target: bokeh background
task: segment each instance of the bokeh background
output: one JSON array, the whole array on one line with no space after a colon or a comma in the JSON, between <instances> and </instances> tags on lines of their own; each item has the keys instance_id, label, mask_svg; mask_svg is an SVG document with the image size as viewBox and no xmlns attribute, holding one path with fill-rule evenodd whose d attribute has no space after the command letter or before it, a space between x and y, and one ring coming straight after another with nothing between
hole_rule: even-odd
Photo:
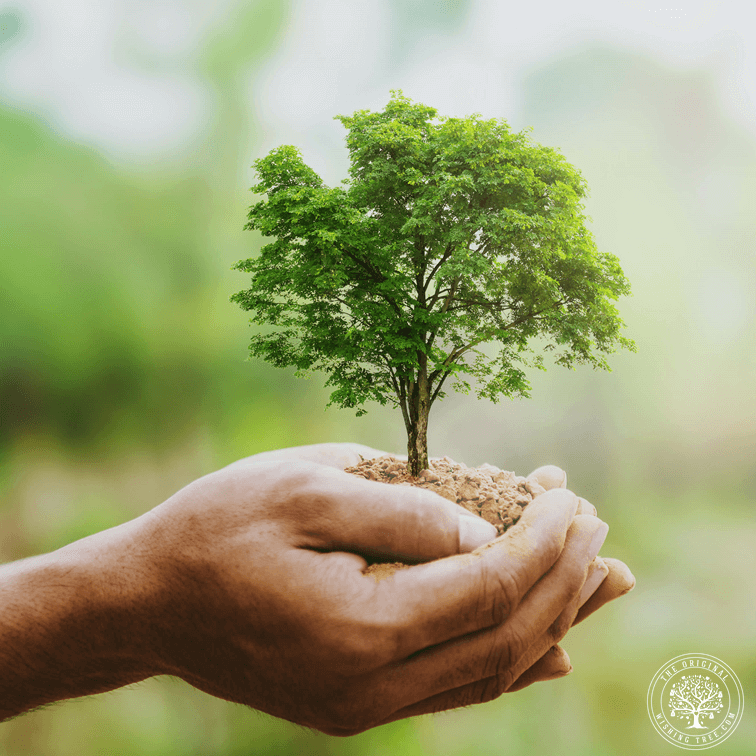
<instances>
[{"instance_id":1,"label":"bokeh background","mask_svg":"<svg viewBox=\"0 0 756 756\"><path fill-rule=\"evenodd\" d=\"M582 171L592 191L586 206L599 248L618 254L634 292L618 304L639 352L614 354L611 373L553 368L533 375L533 399L499 404L451 393L431 414L430 453L475 465L486 462L524 474L547 462L567 469L569 487L594 503L611 528L603 553L626 560L638 579L636 590L572 631L564 642L576 669L571 676L465 710L396 723L345 740L321 735L203 694L178 680L162 677L116 692L51 707L0 725L0 753L9 756L251 754L469 755L678 753L651 728L645 694L655 671L670 658L689 651L716 655L735 669L745 689L746 711L738 729L715 753L753 755L756 741L756 500L756 12L749 3L695 1L676 8L600 1L509 3L486 0L28 0L0 5L0 562L42 553L144 513L195 478L249 454L285 446L351 440L402 453L406 443L400 415L375 405L363 419L331 407L322 376L307 381L247 358L248 315L227 300L247 283L232 263L255 254L262 240L243 228L253 180L251 162L279 144L293 144L331 186L347 176L346 131L332 116L385 107L392 87L446 115L500 117L562 153Z\"/></svg>"}]
</instances>

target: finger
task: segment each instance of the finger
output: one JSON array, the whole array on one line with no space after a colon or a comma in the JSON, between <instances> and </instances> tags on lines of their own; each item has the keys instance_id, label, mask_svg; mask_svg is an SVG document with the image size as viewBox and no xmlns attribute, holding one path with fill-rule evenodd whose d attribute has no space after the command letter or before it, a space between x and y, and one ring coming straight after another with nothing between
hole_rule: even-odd
<instances>
[{"instance_id":1,"label":"finger","mask_svg":"<svg viewBox=\"0 0 756 756\"><path fill-rule=\"evenodd\" d=\"M576 498L572 492L560 489L543 494L528 505L518 523L507 530L503 535L469 554L452 557L398 571L388 579L381 581L370 595L371 608L382 616L388 625L397 629L396 660L404 658L417 651L500 623L510 616L527 592L556 562L563 550L568 529L574 518Z\"/></svg>"},{"instance_id":2,"label":"finger","mask_svg":"<svg viewBox=\"0 0 756 756\"><path fill-rule=\"evenodd\" d=\"M636 582L635 578L627 566L619 560L607 557L602 558L609 571L606 577L598 588L582 606L579 611L573 624L581 622L605 604L627 593L634 588Z\"/></svg>"},{"instance_id":3,"label":"finger","mask_svg":"<svg viewBox=\"0 0 756 756\"><path fill-rule=\"evenodd\" d=\"M322 444L305 445L261 452L236 461L226 467L238 467L265 461L290 460L302 460L324 465L342 470L346 467L358 465L362 460L383 456L385 452L358 443L320 443Z\"/></svg>"},{"instance_id":4,"label":"finger","mask_svg":"<svg viewBox=\"0 0 756 756\"><path fill-rule=\"evenodd\" d=\"M582 616L582 609L612 572L607 562L622 566L614 568L615 575L612 586L607 595L616 598L618 589L626 592L632 589L634 580L624 564L615 559L597 557L589 568L589 572L576 604L581 608L571 623L572 627L612 598L595 602L595 608ZM554 648L562 648L554 645L516 680L506 692L515 692L535 682L557 678L568 674L572 669L571 665L565 664L562 668L555 660ZM530 652L532 658L538 653L537 646L535 651ZM632 582L628 579L628 575L632 578Z\"/></svg>"},{"instance_id":5,"label":"finger","mask_svg":"<svg viewBox=\"0 0 756 756\"><path fill-rule=\"evenodd\" d=\"M551 490L555 488L566 488L566 484L567 476L565 471L558 467L553 465L547 465L536 469L527 476L527 479L532 480L537 483L543 488L547 490ZM596 516L597 511L594 505L582 498L579 498L579 502L576 514L590 514Z\"/></svg>"},{"instance_id":6,"label":"finger","mask_svg":"<svg viewBox=\"0 0 756 756\"><path fill-rule=\"evenodd\" d=\"M546 643L536 644L528 652L519 667L525 670L508 690L508 692L521 689L537 681L555 678L569 673L571 667L568 662L557 670L554 660L558 655L553 652L558 647L566 658L566 653L558 646L551 646L545 654L541 653ZM609 573L609 569L601 557L597 556L589 567L586 579L577 599L577 607L581 607L596 590ZM563 621L565 626L571 625L575 615L574 609L565 609L569 616L564 616ZM547 634L547 642L551 642L552 638Z\"/></svg>"},{"instance_id":7,"label":"finger","mask_svg":"<svg viewBox=\"0 0 756 756\"><path fill-rule=\"evenodd\" d=\"M596 518L588 516L576 516L570 524L563 551L554 565L528 593L507 621L495 627L428 648L399 664L383 670L383 679L379 681L386 697L399 707L386 721L483 702L496 697L508 689L526 669L518 670L516 665L536 640L551 632L553 640L541 651L542 656L567 630L560 625L552 627L568 605L573 605L576 612L579 592L585 580L589 564L595 557L605 538L608 526Z\"/></svg>"},{"instance_id":8,"label":"finger","mask_svg":"<svg viewBox=\"0 0 756 756\"><path fill-rule=\"evenodd\" d=\"M413 486L391 485L381 482L368 480L323 466L301 468L300 477L303 482L300 496L294 496L294 510L298 513L306 509L307 519L296 517L291 527L299 530L301 545L321 550L354 552L375 560L386 562L399 561L410 564L435 560L471 551L496 538L496 527L479 517L470 515L465 509L430 490Z\"/></svg>"},{"instance_id":9,"label":"finger","mask_svg":"<svg viewBox=\"0 0 756 756\"><path fill-rule=\"evenodd\" d=\"M561 666L555 661L557 655L553 651L560 646L552 646L549 650L519 677L507 692L514 692L528 686L534 682L557 678L567 674L573 669L568 662ZM603 557L597 556L589 568L589 572L578 599L577 604L582 608L595 593L610 573L610 569ZM577 624L581 619L579 611L571 625ZM617 562L617 560L606 559L611 562ZM567 652L562 651L565 657Z\"/></svg>"},{"instance_id":10,"label":"finger","mask_svg":"<svg viewBox=\"0 0 756 756\"><path fill-rule=\"evenodd\" d=\"M538 468L529 474L526 478L533 480L547 490L558 488L566 488L567 475L565 471L554 465L546 465Z\"/></svg>"},{"instance_id":11,"label":"finger","mask_svg":"<svg viewBox=\"0 0 756 756\"><path fill-rule=\"evenodd\" d=\"M512 678L514 682L543 656L551 646L560 641L566 634L572 625L579 609L597 588L606 577L609 571L601 558L597 556L587 567L582 585L577 595L571 600L544 634L535 640L527 651L516 663L512 671Z\"/></svg>"},{"instance_id":12,"label":"finger","mask_svg":"<svg viewBox=\"0 0 756 756\"><path fill-rule=\"evenodd\" d=\"M409 717L432 713L438 713L463 706L486 702L499 697L502 693L500 679L494 675L471 685L465 685L427 698L393 713L378 724L379 726L390 722ZM536 682L557 679L571 673L573 669L568 655L559 645L555 645L546 653L538 663L520 677L506 692L516 692Z\"/></svg>"},{"instance_id":13,"label":"finger","mask_svg":"<svg viewBox=\"0 0 756 756\"><path fill-rule=\"evenodd\" d=\"M529 668L510 686L506 692L516 692L536 682L558 679L572 672L573 668L567 653L559 644L550 647L548 651Z\"/></svg>"},{"instance_id":14,"label":"finger","mask_svg":"<svg viewBox=\"0 0 756 756\"><path fill-rule=\"evenodd\" d=\"M558 669L559 665L555 661L554 648L561 648L552 646L549 651L524 672L506 692L513 692L519 690L537 681L553 679L567 674L573 669L568 663ZM618 560L607 559L597 556L592 564L577 603L582 608L595 593L610 573L610 569L606 561L614 563ZM572 623L573 626L582 619L579 611ZM628 584L624 579L622 583L623 589ZM606 602L595 605L597 609ZM616 586L611 592L616 593ZM616 581L618 586L621 581Z\"/></svg>"},{"instance_id":15,"label":"finger","mask_svg":"<svg viewBox=\"0 0 756 756\"><path fill-rule=\"evenodd\" d=\"M609 573L609 568L605 563L602 557L597 556L589 567L588 573L584 584L581 590L578 601L578 607L583 606L591 596L592 596Z\"/></svg>"}]
</instances>

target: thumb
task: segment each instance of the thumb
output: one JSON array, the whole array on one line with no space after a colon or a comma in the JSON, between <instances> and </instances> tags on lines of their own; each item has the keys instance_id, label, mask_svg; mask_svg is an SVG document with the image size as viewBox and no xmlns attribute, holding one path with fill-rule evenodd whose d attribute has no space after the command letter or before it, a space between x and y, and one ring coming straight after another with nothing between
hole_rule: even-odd
<instances>
[{"instance_id":1,"label":"thumb","mask_svg":"<svg viewBox=\"0 0 756 756\"><path fill-rule=\"evenodd\" d=\"M323 547L333 550L354 552L386 561L423 562L472 551L497 537L497 532L494 526L434 492L417 487L366 480L337 470L329 470L327 475L319 476L324 486L330 478L333 484L329 493L321 492L319 498L321 502L327 501L327 517L318 518L320 525L316 525ZM308 522L308 533L313 536L313 522Z\"/></svg>"},{"instance_id":2,"label":"thumb","mask_svg":"<svg viewBox=\"0 0 756 756\"><path fill-rule=\"evenodd\" d=\"M566 488L567 475L565 471L554 465L546 465L538 468L529 474L527 478L534 481L547 490L558 488Z\"/></svg>"}]
</instances>

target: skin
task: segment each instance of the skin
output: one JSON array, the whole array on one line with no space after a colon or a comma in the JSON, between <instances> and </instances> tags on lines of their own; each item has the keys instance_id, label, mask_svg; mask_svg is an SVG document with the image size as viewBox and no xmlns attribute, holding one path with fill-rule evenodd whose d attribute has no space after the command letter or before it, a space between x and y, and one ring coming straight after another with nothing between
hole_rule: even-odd
<instances>
[{"instance_id":1,"label":"skin","mask_svg":"<svg viewBox=\"0 0 756 756\"><path fill-rule=\"evenodd\" d=\"M0 720L51 702L110 690L157 675L173 675L208 693L334 735L351 735L397 719L487 701L536 682L562 676L573 669L559 642L570 627L634 586L634 579L624 563L596 556L608 530L591 505L566 489L566 474L550 465L531 474L547 491L529 504L519 522L498 539L487 522L472 531L456 505L425 489L380 484L343 473L344 467L384 453L358 444L323 444L268 452L244 459L197 480L140 517L52 552L0 567ZM414 563L381 582L362 574L367 557Z\"/></svg>"}]
</instances>

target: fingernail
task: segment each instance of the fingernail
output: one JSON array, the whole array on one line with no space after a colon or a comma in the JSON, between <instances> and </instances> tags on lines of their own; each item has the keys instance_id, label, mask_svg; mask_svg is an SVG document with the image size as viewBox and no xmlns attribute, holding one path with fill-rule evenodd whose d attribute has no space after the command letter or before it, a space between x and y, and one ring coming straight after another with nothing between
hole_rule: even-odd
<instances>
[{"instance_id":1,"label":"fingernail","mask_svg":"<svg viewBox=\"0 0 756 756\"><path fill-rule=\"evenodd\" d=\"M581 607L598 588L609 573L609 569L600 557L596 557L589 567L588 575L579 595L578 602L578 607Z\"/></svg>"},{"instance_id":2,"label":"fingernail","mask_svg":"<svg viewBox=\"0 0 756 756\"><path fill-rule=\"evenodd\" d=\"M480 517L474 516L459 515L459 540L461 553L470 552L479 547L493 540L497 537L497 530L493 525Z\"/></svg>"},{"instance_id":3,"label":"fingernail","mask_svg":"<svg viewBox=\"0 0 756 756\"><path fill-rule=\"evenodd\" d=\"M597 511L594 505L593 505L582 497L578 497L578 505L577 514L585 514L595 516L597 516Z\"/></svg>"},{"instance_id":4,"label":"fingernail","mask_svg":"<svg viewBox=\"0 0 756 756\"><path fill-rule=\"evenodd\" d=\"M594 533L587 551L591 562L594 560L605 540L608 532L609 527L607 523L596 518L598 524Z\"/></svg>"}]
</instances>

